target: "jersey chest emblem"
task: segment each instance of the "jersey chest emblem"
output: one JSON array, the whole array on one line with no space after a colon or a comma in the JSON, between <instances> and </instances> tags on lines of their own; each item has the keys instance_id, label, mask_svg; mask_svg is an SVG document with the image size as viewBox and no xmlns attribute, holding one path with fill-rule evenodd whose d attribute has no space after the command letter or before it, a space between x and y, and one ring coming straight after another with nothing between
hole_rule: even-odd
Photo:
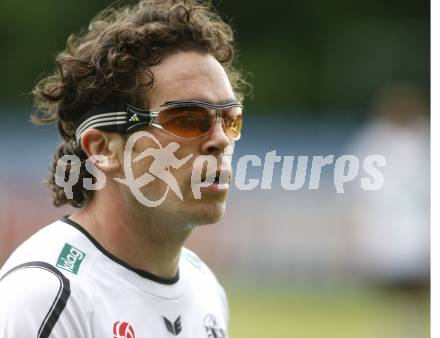
<instances>
[{"instance_id":1,"label":"jersey chest emblem","mask_svg":"<svg viewBox=\"0 0 440 338\"><path fill-rule=\"evenodd\" d=\"M118 321L114 323L113 328L113 334L114 338L135 338L135 334L133 328L129 323L125 322Z\"/></svg>"},{"instance_id":2,"label":"jersey chest emblem","mask_svg":"<svg viewBox=\"0 0 440 338\"><path fill-rule=\"evenodd\" d=\"M179 315L176 320L173 322L163 316L164 322L168 332L175 336L176 336L182 331L181 318Z\"/></svg>"},{"instance_id":3,"label":"jersey chest emblem","mask_svg":"<svg viewBox=\"0 0 440 338\"><path fill-rule=\"evenodd\" d=\"M203 322L206 332L208 338L226 338L226 331L221 328L220 328L214 315L212 314L207 314L204 319Z\"/></svg>"},{"instance_id":4,"label":"jersey chest emblem","mask_svg":"<svg viewBox=\"0 0 440 338\"><path fill-rule=\"evenodd\" d=\"M78 274L78 271L83 260L86 255L82 251L67 243L66 242L58 258L56 266L75 274Z\"/></svg>"}]
</instances>

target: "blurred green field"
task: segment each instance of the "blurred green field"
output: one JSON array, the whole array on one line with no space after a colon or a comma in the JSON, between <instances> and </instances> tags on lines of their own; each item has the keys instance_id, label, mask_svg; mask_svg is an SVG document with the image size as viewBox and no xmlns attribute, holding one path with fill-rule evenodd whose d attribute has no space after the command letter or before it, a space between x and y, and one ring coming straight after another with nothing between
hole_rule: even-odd
<instances>
[{"instance_id":1,"label":"blurred green field","mask_svg":"<svg viewBox=\"0 0 440 338\"><path fill-rule=\"evenodd\" d=\"M300 291L267 288L269 289L226 287L230 304L230 321L229 332L231 338L428 338L430 334L430 312L429 293L425 292L422 296L416 296L400 291L389 291L374 289L332 290L321 291L300 289Z\"/></svg>"}]
</instances>

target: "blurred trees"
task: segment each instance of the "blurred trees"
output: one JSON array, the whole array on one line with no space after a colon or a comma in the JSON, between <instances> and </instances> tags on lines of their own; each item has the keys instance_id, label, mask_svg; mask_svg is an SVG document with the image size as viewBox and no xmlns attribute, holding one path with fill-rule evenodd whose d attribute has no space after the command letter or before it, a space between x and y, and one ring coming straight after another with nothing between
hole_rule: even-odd
<instances>
[{"instance_id":1,"label":"blurred trees","mask_svg":"<svg viewBox=\"0 0 440 338\"><path fill-rule=\"evenodd\" d=\"M246 101L249 112L277 111L302 115L312 112L316 116L329 114L348 117L366 109L374 92L385 83L395 80L409 80L429 91L429 68L430 10L428 1L405 0L369 1L341 0L334 1L318 0L314 1L262 0L213 0L214 4L225 18L235 27L239 50L239 59L243 69L249 72L248 80L254 85L253 95ZM63 49L67 35L87 26L90 20L99 10L113 3L107 0L41 0L37 2L2 0L0 4L0 39L1 43L0 62L2 80L0 84L0 106L30 107L31 101L29 94L39 75L53 70L53 58L56 52Z\"/></svg>"}]
</instances>

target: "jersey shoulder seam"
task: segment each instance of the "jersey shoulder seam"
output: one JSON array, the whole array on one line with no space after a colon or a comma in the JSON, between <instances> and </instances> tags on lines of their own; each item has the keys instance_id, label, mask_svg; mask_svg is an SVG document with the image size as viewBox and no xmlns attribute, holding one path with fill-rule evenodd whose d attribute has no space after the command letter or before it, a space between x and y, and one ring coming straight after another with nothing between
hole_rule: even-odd
<instances>
[{"instance_id":1,"label":"jersey shoulder seam","mask_svg":"<svg viewBox=\"0 0 440 338\"><path fill-rule=\"evenodd\" d=\"M69 279L62 274L59 270L47 262L39 261L33 261L31 262L27 262L16 266L8 271L0 278L0 282L13 273L25 269L35 268L42 269L51 273L57 277L60 283L60 286L56 296L49 310L40 326L38 333L37 338L49 338L52 331L66 306L71 293L70 284Z\"/></svg>"}]
</instances>

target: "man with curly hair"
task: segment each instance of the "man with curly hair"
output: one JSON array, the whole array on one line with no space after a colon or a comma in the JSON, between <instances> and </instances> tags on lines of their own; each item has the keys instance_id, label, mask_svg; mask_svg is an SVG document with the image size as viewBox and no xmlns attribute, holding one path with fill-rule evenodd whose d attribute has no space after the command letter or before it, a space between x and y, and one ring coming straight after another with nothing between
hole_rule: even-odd
<instances>
[{"instance_id":1,"label":"man with curly hair","mask_svg":"<svg viewBox=\"0 0 440 338\"><path fill-rule=\"evenodd\" d=\"M57 70L35 87L36 109L32 119L37 123L56 123L63 141L55 154L48 181L56 207L68 204L78 208L76 212L47 226L29 239L14 252L0 271L0 338L46 337L60 338L141 337L226 337L228 318L227 300L223 289L211 271L195 254L182 246L195 226L217 222L224 212L230 177L230 162L224 160L240 136L242 110L241 75L234 67L234 50L232 30L214 11L209 4L190 0L142 0L137 4L115 9L106 9L92 21L87 31L69 37L66 49L56 57ZM131 137L138 132L145 133L133 143L130 165L134 177L138 178L146 173L154 161L147 149L170 148L178 161L168 169L179 185L181 196L170 191L162 203L153 207L144 206L132 193L128 184L121 184L126 168L124 150ZM200 186L201 198L196 198L192 191L192 172L197 157L210 155L219 165L211 176L206 175L201 179L212 183ZM150 200L158 200L169 188L164 180L154 177L138 190ZM71 196L58 181L60 162L66 169L61 181L78 169L79 181L71 187ZM86 189L83 183L86 179L96 183L98 170L106 178L104 186L94 190ZM95 171L88 170L85 163L93 158ZM72 155L79 159L77 168L73 165Z\"/></svg>"}]
</instances>

